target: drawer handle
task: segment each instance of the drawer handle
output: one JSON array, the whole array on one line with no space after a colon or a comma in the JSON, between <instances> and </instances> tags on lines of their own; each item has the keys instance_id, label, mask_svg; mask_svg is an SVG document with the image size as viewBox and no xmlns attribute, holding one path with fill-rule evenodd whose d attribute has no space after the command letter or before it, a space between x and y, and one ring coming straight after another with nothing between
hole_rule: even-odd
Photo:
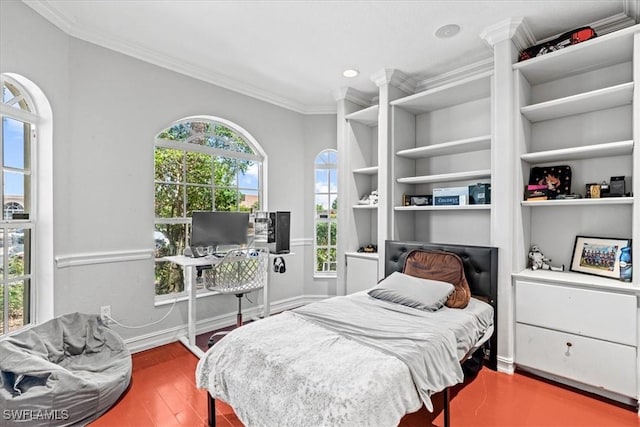
<instances>
[{"instance_id":1,"label":"drawer handle","mask_svg":"<svg viewBox=\"0 0 640 427\"><path fill-rule=\"evenodd\" d=\"M570 342L568 342L566 343L567 347L572 347L572 343Z\"/></svg>"}]
</instances>

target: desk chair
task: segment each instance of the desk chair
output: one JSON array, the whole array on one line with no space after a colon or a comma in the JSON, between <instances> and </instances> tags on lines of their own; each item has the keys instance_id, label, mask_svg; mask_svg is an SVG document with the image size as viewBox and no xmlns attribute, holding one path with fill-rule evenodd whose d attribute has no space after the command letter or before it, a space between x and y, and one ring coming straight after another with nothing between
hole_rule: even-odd
<instances>
[{"instance_id":1,"label":"desk chair","mask_svg":"<svg viewBox=\"0 0 640 427\"><path fill-rule=\"evenodd\" d=\"M204 271L204 282L207 289L224 294L234 294L238 299L238 306L236 328L243 325L241 301L243 296L247 293L263 288L267 280L269 252L262 248L251 248L249 249L233 250L227 253L221 262L209 269ZM216 337L225 335L229 331L213 333L208 342L209 348L214 344Z\"/></svg>"}]
</instances>

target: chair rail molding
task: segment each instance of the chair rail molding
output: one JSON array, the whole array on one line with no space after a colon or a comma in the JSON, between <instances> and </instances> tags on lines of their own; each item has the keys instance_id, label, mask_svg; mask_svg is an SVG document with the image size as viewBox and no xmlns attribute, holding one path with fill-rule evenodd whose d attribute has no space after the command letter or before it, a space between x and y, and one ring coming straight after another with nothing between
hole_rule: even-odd
<instances>
[{"instance_id":1,"label":"chair rail molding","mask_svg":"<svg viewBox=\"0 0 640 427\"><path fill-rule=\"evenodd\" d=\"M62 268L87 265L120 262L124 262L153 259L154 251L150 249L138 249L136 250L106 251L104 252L91 252L60 255L54 257L57 268Z\"/></svg>"}]
</instances>

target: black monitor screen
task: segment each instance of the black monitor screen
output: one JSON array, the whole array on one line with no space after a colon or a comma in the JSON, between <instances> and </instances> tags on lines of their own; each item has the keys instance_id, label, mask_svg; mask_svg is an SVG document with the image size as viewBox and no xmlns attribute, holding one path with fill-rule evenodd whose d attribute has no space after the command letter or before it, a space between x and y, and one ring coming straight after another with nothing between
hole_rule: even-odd
<instances>
[{"instance_id":1,"label":"black monitor screen","mask_svg":"<svg viewBox=\"0 0 640 427\"><path fill-rule=\"evenodd\" d=\"M240 245L247 244L248 240L248 231L249 213L239 212L215 211L194 211L192 217L191 246L202 247L212 246L215 247L223 245Z\"/></svg>"}]
</instances>

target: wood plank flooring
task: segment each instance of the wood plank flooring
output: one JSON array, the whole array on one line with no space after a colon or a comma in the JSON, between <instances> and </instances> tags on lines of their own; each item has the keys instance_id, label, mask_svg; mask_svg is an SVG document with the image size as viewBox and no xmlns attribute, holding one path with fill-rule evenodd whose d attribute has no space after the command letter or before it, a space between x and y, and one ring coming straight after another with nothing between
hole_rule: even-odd
<instances>
[{"instance_id":1,"label":"wood plank flooring","mask_svg":"<svg viewBox=\"0 0 640 427\"><path fill-rule=\"evenodd\" d=\"M451 427L478 427L483 426L526 427L560 426L591 427L640 427L640 419L633 409L615 404L522 374L507 375L484 368L475 379L454 389L451 398ZM195 388L195 372L197 358L178 342L133 355L133 374L131 386L121 400L99 419L92 423L90 427L205 426L207 419L207 407L206 392ZM424 409L404 417L400 425L404 427L431 426L443 426L443 420L441 399L437 394L434 398L435 414L429 413ZM242 426L230 407L217 400L216 409L216 421L218 427Z\"/></svg>"}]
</instances>

